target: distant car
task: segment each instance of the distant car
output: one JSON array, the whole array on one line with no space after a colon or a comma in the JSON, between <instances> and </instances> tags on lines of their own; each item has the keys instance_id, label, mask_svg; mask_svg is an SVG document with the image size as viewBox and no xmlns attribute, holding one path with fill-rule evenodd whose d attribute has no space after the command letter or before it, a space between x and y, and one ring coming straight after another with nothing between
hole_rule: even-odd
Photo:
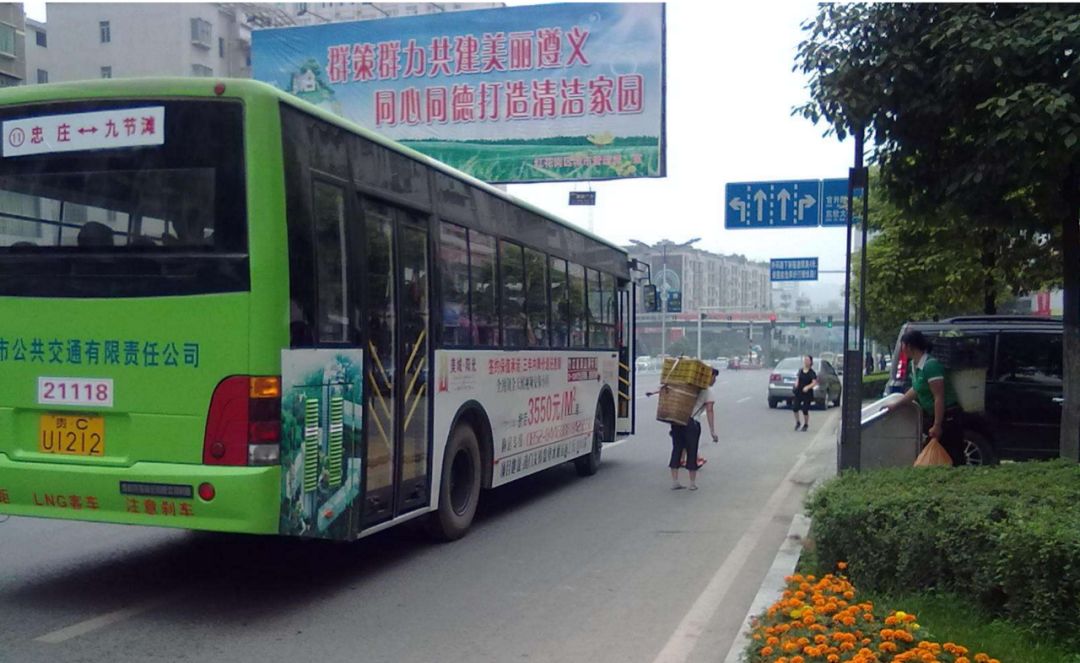
<instances>
[{"instance_id":1,"label":"distant car","mask_svg":"<svg viewBox=\"0 0 1080 663\"><path fill-rule=\"evenodd\" d=\"M1020 460L1058 457L1061 408L1063 401L1063 324L1061 318L1026 316L964 316L933 322L908 322L901 328L892 357L890 377L885 389L885 394L906 392L911 386L910 361L901 351L899 338L909 331L921 331L932 344L930 353L945 365L964 411L965 463L974 465L995 463L1000 460Z\"/></svg>"},{"instance_id":2,"label":"distant car","mask_svg":"<svg viewBox=\"0 0 1080 663\"><path fill-rule=\"evenodd\" d=\"M635 363L637 370L647 370L651 367L652 358L648 356L639 356Z\"/></svg>"},{"instance_id":3,"label":"distant car","mask_svg":"<svg viewBox=\"0 0 1080 663\"><path fill-rule=\"evenodd\" d=\"M785 402L790 408L794 395L794 387L797 381L797 374L803 364L802 357L790 357L782 360L771 372L768 390L768 403L770 408L776 408L780 402ZM842 385L836 371L830 363L819 358L814 360L812 367L818 376L818 384L813 391L815 406L825 410L830 403L836 407L840 404L842 393Z\"/></svg>"},{"instance_id":4,"label":"distant car","mask_svg":"<svg viewBox=\"0 0 1080 663\"><path fill-rule=\"evenodd\" d=\"M741 358L738 357L734 357L729 360L727 364L727 368L731 370L739 370L741 363Z\"/></svg>"}]
</instances>

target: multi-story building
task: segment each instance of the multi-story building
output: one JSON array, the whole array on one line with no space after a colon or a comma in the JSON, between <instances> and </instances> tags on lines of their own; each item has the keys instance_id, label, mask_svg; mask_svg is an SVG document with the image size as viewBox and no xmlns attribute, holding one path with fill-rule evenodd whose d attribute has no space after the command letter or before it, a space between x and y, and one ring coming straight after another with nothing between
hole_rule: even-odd
<instances>
[{"instance_id":1,"label":"multi-story building","mask_svg":"<svg viewBox=\"0 0 1080 663\"><path fill-rule=\"evenodd\" d=\"M626 247L631 257L651 265L653 282L668 289L681 291L684 312L702 309L749 313L770 311L772 306L769 267L768 263L752 261L741 255L725 255L676 244L665 240L651 246L639 243Z\"/></svg>"},{"instance_id":2,"label":"multi-story building","mask_svg":"<svg viewBox=\"0 0 1080 663\"><path fill-rule=\"evenodd\" d=\"M48 3L46 24L34 22L30 26L35 35L35 45L28 53L29 82L55 82L101 78L148 76L199 76L250 77L250 28L241 5L210 3Z\"/></svg>"},{"instance_id":3,"label":"multi-story building","mask_svg":"<svg viewBox=\"0 0 1080 663\"><path fill-rule=\"evenodd\" d=\"M476 3L454 3L410 2L380 3L356 2L302 2L283 5L283 10L291 16L297 25L308 25L329 22L366 20L454 11L496 8L505 6L505 3L498 2Z\"/></svg>"},{"instance_id":4,"label":"multi-story building","mask_svg":"<svg viewBox=\"0 0 1080 663\"><path fill-rule=\"evenodd\" d=\"M0 87L19 85L23 83L26 78L27 69L25 43L25 20L22 3L0 3Z\"/></svg>"},{"instance_id":5,"label":"multi-story building","mask_svg":"<svg viewBox=\"0 0 1080 663\"><path fill-rule=\"evenodd\" d=\"M251 77L251 29L373 19L451 11L502 7L505 3L300 3L278 4L248 3L48 3L47 23L29 22L34 39L23 62L22 4L0 4L0 84L39 83L115 77L164 76ZM24 68L10 75L15 82L7 83L7 64L17 58ZM7 59L6 47L15 55ZM5 16L10 7L11 22Z\"/></svg>"},{"instance_id":6,"label":"multi-story building","mask_svg":"<svg viewBox=\"0 0 1080 663\"><path fill-rule=\"evenodd\" d=\"M48 38L46 24L27 18L25 22L26 26L25 35L27 71L26 83L31 84L41 84L50 82L49 73L52 68L51 63L52 51L48 47Z\"/></svg>"}]
</instances>

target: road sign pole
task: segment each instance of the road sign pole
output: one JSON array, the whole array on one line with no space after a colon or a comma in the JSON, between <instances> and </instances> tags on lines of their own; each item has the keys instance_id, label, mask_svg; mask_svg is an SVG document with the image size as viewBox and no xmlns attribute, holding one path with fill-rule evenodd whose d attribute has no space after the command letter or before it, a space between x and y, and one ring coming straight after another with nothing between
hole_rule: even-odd
<instances>
[{"instance_id":1,"label":"road sign pole","mask_svg":"<svg viewBox=\"0 0 1080 663\"><path fill-rule=\"evenodd\" d=\"M661 362L666 355L666 323L667 301L668 289L666 261L667 247L665 242L663 249L662 269L663 281L663 291L661 295L661 324L662 328L661 347Z\"/></svg>"},{"instance_id":2,"label":"road sign pole","mask_svg":"<svg viewBox=\"0 0 1080 663\"><path fill-rule=\"evenodd\" d=\"M697 352L696 356L698 359L702 359L702 322L705 314L699 310L698 312L697 335Z\"/></svg>"},{"instance_id":3,"label":"road sign pole","mask_svg":"<svg viewBox=\"0 0 1080 663\"><path fill-rule=\"evenodd\" d=\"M854 222L854 191L861 184L865 195L864 140L864 129L859 127L854 131L855 139L854 167L849 171L846 247L844 333L844 359L841 431L837 456L838 470L859 469L861 452L861 422L862 364L861 339L863 323L861 311L865 305L864 296L860 297L860 312L858 319L860 341L853 350L850 337L851 323L852 234ZM865 293L865 244L861 275L860 292ZM865 234L865 204L862 222Z\"/></svg>"}]
</instances>

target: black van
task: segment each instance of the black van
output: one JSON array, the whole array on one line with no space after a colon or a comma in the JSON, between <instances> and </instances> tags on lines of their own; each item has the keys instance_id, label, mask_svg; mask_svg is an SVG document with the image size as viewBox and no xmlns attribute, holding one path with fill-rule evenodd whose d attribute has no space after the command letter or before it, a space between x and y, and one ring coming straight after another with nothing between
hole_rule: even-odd
<instances>
[{"instance_id":1,"label":"black van","mask_svg":"<svg viewBox=\"0 0 1080 663\"><path fill-rule=\"evenodd\" d=\"M968 464L985 464L999 461L1058 457L1063 384L1063 326L1060 318L1017 316L965 316L934 322L909 322L901 328L900 337L908 331L921 330L933 344L931 351L949 370L965 411L965 453ZM886 393L902 393L910 387L910 360L902 355L898 336Z\"/></svg>"}]
</instances>

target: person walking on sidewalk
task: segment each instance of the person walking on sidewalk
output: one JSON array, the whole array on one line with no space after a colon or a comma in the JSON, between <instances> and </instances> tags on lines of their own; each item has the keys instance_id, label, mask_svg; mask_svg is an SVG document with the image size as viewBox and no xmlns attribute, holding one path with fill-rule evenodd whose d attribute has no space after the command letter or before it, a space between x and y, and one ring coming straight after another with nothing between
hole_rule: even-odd
<instances>
[{"instance_id":1,"label":"person walking on sidewalk","mask_svg":"<svg viewBox=\"0 0 1080 663\"><path fill-rule=\"evenodd\" d=\"M912 386L901 398L885 407L891 411L897 409L911 402L917 402L924 414L924 424L929 423L929 428L925 431L930 439L936 439L948 452L955 467L965 463L963 424L963 413L953 386L940 362L930 355L931 343L921 331L906 332L901 338L901 353L911 360Z\"/></svg>"},{"instance_id":2,"label":"person walking on sidewalk","mask_svg":"<svg viewBox=\"0 0 1080 663\"><path fill-rule=\"evenodd\" d=\"M671 424L672 449L669 461L672 483L672 490L681 490L687 488L697 491L696 478L699 467L698 458L698 449L701 432L700 415L705 412L713 443L719 442L715 427L714 399L711 387L714 385L719 371L713 368L709 388L700 390L691 415L686 425ZM686 458L685 464L689 477L689 486L684 486L679 480L679 470L683 463L683 454ZM653 392L647 392L645 396L651 396L666 388L666 385L661 385L660 390Z\"/></svg>"},{"instance_id":3,"label":"person walking on sidewalk","mask_svg":"<svg viewBox=\"0 0 1080 663\"><path fill-rule=\"evenodd\" d=\"M813 401L813 390L818 384L818 376L812 367L814 358L806 354L803 358L803 366L797 374L797 381L793 389L794 397L792 404L795 420L795 430L807 431L809 422L809 411L810 405ZM800 409L803 415L803 420L801 425L799 415Z\"/></svg>"}]
</instances>

